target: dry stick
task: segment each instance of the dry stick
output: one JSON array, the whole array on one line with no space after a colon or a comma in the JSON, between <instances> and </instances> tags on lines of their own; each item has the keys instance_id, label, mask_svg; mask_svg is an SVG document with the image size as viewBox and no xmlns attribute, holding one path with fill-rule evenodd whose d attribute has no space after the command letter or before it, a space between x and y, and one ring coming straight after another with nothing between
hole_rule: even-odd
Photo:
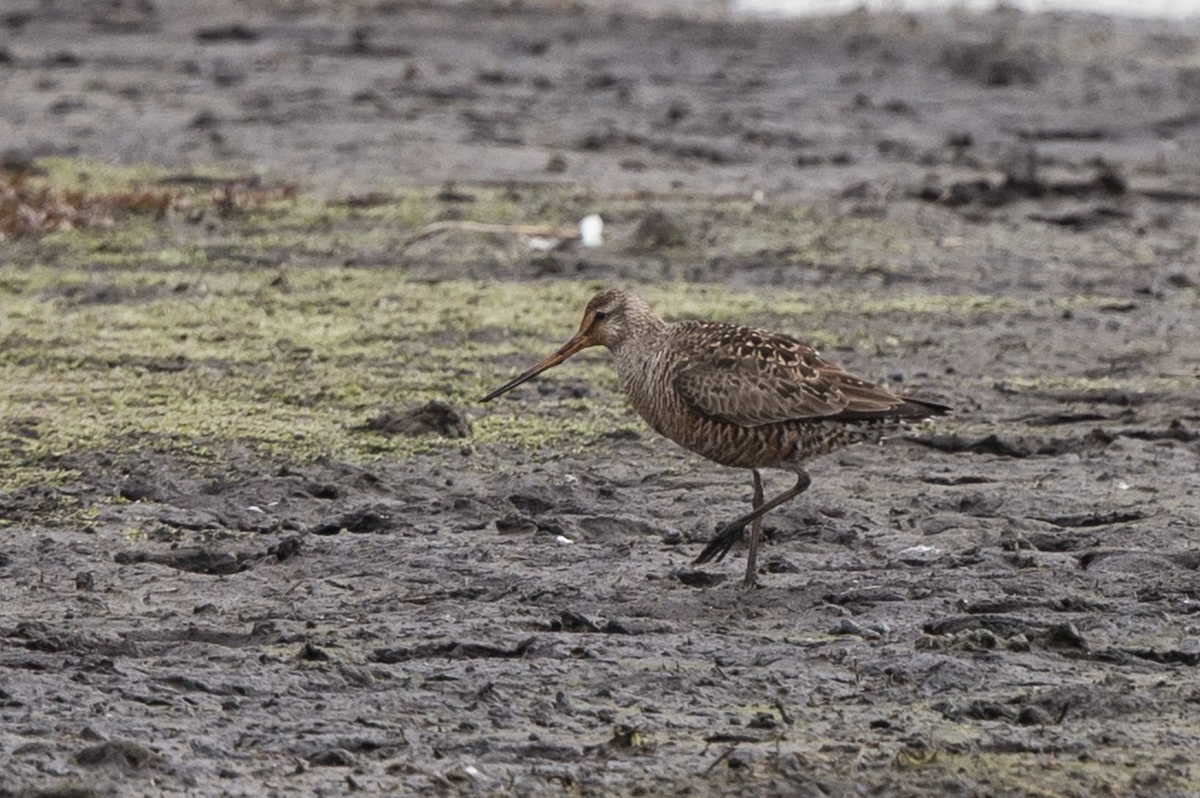
<instances>
[{"instance_id":1,"label":"dry stick","mask_svg":"<svg viewBox=\"0 0 1200 798\"><path fill-rule=\"evenodd\" d=\"M730 755L737 749L737 746L731 746L724 751L704 772L704 776L710 774L718 765L727 760Z\"/></svg>"},{"instance_id":2,"label":"dry stick","mask_svg":"<svg viewBox=\"0 0 1200 798\"><path fill-rule=\"evenodd\" d=\"M773 703L779 714L782 721L789 726L793 726L794 720L787 711L781 699L776 697Z\"/></svg>"},{"instance_id":3,"label":"dry stick","mask_svg":"<svg viewBox=\"0 0 1200 798\"><path fill-rule=\"evenodd\" d=\"M444 221L428 224L402 244L404 248L439 233L454 230L482 233L494 233L561 238L574 238L579 236L578 230L574 228L561 228L545 225L514 225L468 221Z\"/></svg>"}]
</instances>

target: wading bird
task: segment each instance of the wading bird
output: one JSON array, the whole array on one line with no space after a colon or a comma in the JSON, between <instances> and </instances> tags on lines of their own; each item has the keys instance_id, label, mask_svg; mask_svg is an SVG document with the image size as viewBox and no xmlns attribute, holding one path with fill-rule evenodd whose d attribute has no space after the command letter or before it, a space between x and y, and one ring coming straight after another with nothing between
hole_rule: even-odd
<instances>
[{"instance_id":1,"label":"wading bird","mask_svg":"<svg viewBox=\"0 0 1200 798\"><path fill-rule=\"evenodd\" d=\"M590 346L604 346L612 352L623 389L635 410L652 428L685 448L722 465L751 470L753 479L752 511L723 526L694 562L722 561L747 526L751 527L745 585L755 586L762 515L803 493L811 483L804 466L809 459L855 443L877 441L909 424L949 412L949 407L928 401L898 396L823 359L812 345L786 335L733 324L705 321L664 322L639 296L625 290L606 290L590 299L578 331L565 345L524 373L483 398L486 403ZM798 476L795 485L765 502L760 468L787 470Z\"/></svg>"}]
</instances>

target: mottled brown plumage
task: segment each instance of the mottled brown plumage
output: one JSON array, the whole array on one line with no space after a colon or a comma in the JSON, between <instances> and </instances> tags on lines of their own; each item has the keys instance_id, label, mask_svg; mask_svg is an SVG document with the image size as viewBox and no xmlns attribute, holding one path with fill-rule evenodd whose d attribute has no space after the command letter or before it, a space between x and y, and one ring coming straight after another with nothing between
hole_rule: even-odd
<instances>
[{"instance_id":1,"label":"mottled brown plumage","mask_svg":"<svg viewBox=\"0 0 1200 798\"><path fill-rule=\"evenodd\" d=\"M487 402L592 345L606 346L613 354L621 384L633 407L652 428L680 445L722 465L753 470L754 485L753 511L723 527L695 561L722 560L747 526L751 527L746 584L754 584L762 515L805 491L810 480L802 464L812 458L857 442L874 440L909 423L949 412L946 406L900 396L851 374L821 357L811 345L790 336L738 325L704 321L664 322L642 299L629 291L609 290L596 295L588 304L578 333L556 353L482 399ZM797 474L797 484L764 504L760 468L782 469Z\"/></svg>"}]
</instances>

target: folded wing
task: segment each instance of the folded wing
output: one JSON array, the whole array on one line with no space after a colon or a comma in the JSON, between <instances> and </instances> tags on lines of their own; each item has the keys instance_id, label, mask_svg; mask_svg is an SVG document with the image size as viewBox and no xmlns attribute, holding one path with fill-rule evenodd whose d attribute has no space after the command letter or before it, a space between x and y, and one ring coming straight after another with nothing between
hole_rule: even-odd
<instances>
[{"instance_id":1,"label":"folded wing","mask_svg":"<svg viewBox=\"0 0 1200 798\"><path fill-rule=\"evenodd\" d=\"M813 347L789 336L730 325L704 324L691 333L686 362L675 377L674 387L687 406L696 412L743 426L757 426L788 421L836 421L849 422L888 419L920 419L947 412L949 408L933 403L903 398L879 386L855 376L821 357Z\"/></svg>"}]
</instances>

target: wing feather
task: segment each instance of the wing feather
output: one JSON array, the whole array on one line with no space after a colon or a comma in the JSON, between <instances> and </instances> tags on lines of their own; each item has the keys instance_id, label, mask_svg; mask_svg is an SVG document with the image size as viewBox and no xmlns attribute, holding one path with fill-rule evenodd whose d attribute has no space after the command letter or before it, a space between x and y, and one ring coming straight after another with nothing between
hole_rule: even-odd
<instances>
[{"instance_id":1,"label":"wing feather","mask_svg":"<svg viewBox=\"0 0 1200 798\"><path fill-rule=\"evenodd\" d=\"M683 342L676 344L686 354L672 385L687 406L693 411L743 426L757 426L788 421L840 420L848 422L892 418L922 418L941 412L939 405L904 399L879 386L861 379L822 358L813 346L789 336L734 325L698 322L680 324L678 333Z\"/></svg>"}]
</instances>

